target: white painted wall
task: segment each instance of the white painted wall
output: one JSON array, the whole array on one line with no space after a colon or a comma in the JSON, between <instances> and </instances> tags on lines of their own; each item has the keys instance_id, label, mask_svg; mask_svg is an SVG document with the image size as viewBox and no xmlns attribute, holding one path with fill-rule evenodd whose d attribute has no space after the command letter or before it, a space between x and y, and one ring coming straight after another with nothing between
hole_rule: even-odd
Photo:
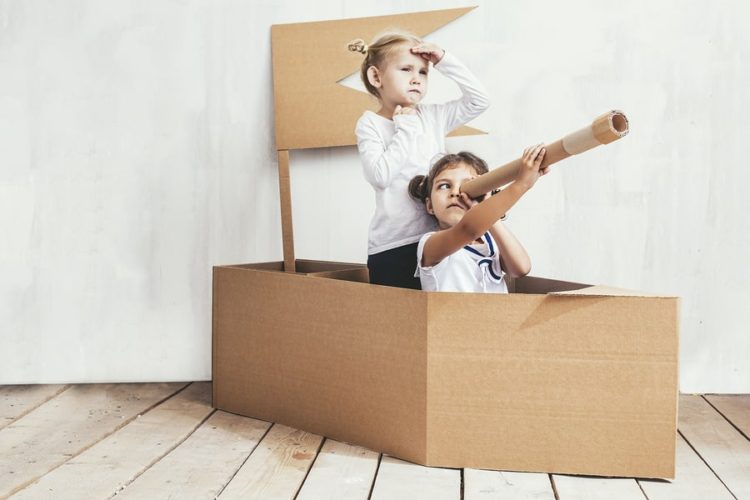
<instances>
[{"instance_id":1,"label":"white painted wall","mask_svg":"<svg viewBox=\"0 0 750 500\"><path fill-rule=\"evenodd\" d=\"M191 380L210 378L211 265L281 259L281 247L273 125L269 28L271 24L366 16L472 5L464 1L268 2L228 1L0 0L0 383ZM750 392L750 268L745 261L750 250L749 173L746 163L750 38L743 23L750 11L740 0L718 2L670 0L629 2L573 0L566 2L479 1L480 8L428 37L464 59L491 91L493 107L473 123L491 135L448 140L450 150L470 149L496 165L513 158L530 142L554 140L611 108L625 109L632 123L629 138L562 163L513 210L509 224L528 248L538 275L682 296L681 389L687 392ZM362 178L355 148L298 151L291 154L296 246L298 257L363 262L366 258L366 230L373 207L371 190ZM456 95L457 89L434 73L429 100L440 101Z\"/></svg>"}]
</instances>

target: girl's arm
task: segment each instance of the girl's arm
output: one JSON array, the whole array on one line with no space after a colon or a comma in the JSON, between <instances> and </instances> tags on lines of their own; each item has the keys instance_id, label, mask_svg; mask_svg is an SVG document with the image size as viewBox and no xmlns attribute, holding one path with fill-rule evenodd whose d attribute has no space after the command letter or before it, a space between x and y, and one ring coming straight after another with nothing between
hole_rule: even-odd
<instances>
[{"instance_id":1,"label":"girl's arm","mask_svg":"<svg viewBox=\"0 0 750 500\"><path fill-rule=\"evenodd\" d=\"M544 145L540 144L534 147L526 149L522 158L522 163L515 181L505 189L499 193L486 199L468 210L457 224L450 228L436 232L425 242L422 258L422 266L427 267L433 266L481 236L497 222L499 218L509 210L535 183L538 178L547 171L540 172L539 168L544 157L545 152ZM469 199L464 193L460 193L464 200Z\"/></svg>"},{"instance_id":2,"label":"girl's arm","mask_svg":"<svg viewBox=\"0 0 750 500\"><path fill-rule=\"evenodd\" d=\"M395 133L391 142L386 145L382 139L375 124L368 120L362 120L357 124L356 133L358 149L363 166L365 179L376 188L384 189L390 185L399 168L407 162L414 139L419 129L418 116L409 114L400 114L393 117L395 128Z\"/></svg>"},{"instance_id":3,"label":"girl's arm","mask_svg":"<svg viewBox=\"0 0 750 500\"><path fill-rule=\"evenodd\" d=\"M479 115L489 107L490 101L486 89L466 66L459 61L457 57L433 44L424 44L412 49L413 52L418 52L425 58L424 51L428 51L435 68L447 77L456 82L462 93L462 97L439 106L441 117L447 133L470 121ZM440 56L437 63L433 61Z\"/></svg>"},{"instance_id":4,"label":"girl's arm","mask_svg":"<svg viewBox=\"0 0 750 500\"><path fill-rule=\"evenodd\" d=\"M496 242L498 246L498 252L502 269L509 274L512 278L516 278L527 275L531 269L531 262L528 253L515 236L501 221L497 221L489 230L492 237Z\"/></svg>"}]
</instances>

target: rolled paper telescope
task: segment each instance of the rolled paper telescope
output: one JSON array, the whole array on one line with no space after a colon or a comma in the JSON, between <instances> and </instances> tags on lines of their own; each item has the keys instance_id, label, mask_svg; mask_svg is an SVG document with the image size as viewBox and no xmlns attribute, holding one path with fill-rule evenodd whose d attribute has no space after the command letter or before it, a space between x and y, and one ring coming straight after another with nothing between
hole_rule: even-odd
<instances>
[{"instance_id":1,"label":"rolled paper telescope","mask_svg":"<svg viewBox=\"0 0 750 500\"><path fill-rule=\"evenodd\" d=\"M592 124L565 136L561 139L545 146L546 152L541 168L551 165L570 156L584 152L597 146L610 143L625 136L629 130L628 118L620 111L614 110L603 114L595 119ZM461 190L473 198L477 197L512 182L516 176L522 160L519 158L463 184Z\"/></svg>"}]
</instances>

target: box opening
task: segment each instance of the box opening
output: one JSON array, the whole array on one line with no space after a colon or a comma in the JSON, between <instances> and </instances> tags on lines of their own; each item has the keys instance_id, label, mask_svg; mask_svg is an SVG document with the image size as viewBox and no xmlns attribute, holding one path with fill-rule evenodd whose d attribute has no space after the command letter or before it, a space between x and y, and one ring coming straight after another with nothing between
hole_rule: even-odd
<instances>
[{"instance_id":1,"label":"box opening","mask_svg":"<svg viewBox=\"0 0 750 500\"><path fill-rule=\"evenodd\" d=\"M296 274L361 283L369 283L369 273L365 264L295 259ZM590 287L592 285L530 276L525 276L520 278L507 278L508 289L510 294L523 294L542 295L552 293L579 290ZM223 267L280 272L284 272L284 261L232 265Z\"/></svg>"}]
</instances>

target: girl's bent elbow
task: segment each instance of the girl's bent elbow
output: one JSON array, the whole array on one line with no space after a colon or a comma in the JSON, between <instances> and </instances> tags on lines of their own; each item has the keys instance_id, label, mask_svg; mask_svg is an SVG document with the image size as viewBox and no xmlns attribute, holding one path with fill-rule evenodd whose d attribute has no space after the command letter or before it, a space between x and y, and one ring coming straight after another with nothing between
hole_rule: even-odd
<instances>
[{"instance_id":1,"label":"girl's bent elbow","mask_svg":"<svg viewBox=\"0 0 750 500\"><path fill-rule=\"evenodd\" d=\"M530 263L526 265L521 267L517 270L518 271L511 276L514 278L520 278L525 276L529 274L531 270L531 265Z\"/></svg>"},{"instance_id":2,"label":"girl's bent elbow","mask_svg":"<svg viewBox=\"0 0 750 500\"><path fill-rule=\"evenodd\" d=\"M483 96L483 98L479 100L478 105L477 103L478 108L482 110L483 111L487 110L490 106L491 102L487 96Z\"/></svg>"},{"instance_id":3,"label":"girl's bent elbow","mask_svg":"<svg viewBox=\"0 0 750 500\"><path fill-rule=\"evenodd\" d=\"M471 106L477 111L483 112L489 108L491 103L489 97L485 94L478 95L474 95L471 101Z\"/></svg>"},{"instance_id":4,"label":"girl's bent elbow","mask_svg":"<svg viewBox=\"0 0 750 500\"><path fill-rule=\"evenodd\" d=\"M463 244L469 244L474 241L480 237L485 233L486 229L478 226L478 225L465 222L465 219L458 223L455 227L458 231L460 235L460 239L465 243Z\"/></svg>"},{"instance_id":5,"label":"girl's bent elbow","mask_svg":"<svg viewBox=\"0 0 750 500\"><path fill-rule=\"evenodd\" d=\"M390 179L383 175L376 172L369 171L365 170L365 176L366 180L376 189L383 189L387 188L390 183Z\"/></svg>"}]
</instances>

